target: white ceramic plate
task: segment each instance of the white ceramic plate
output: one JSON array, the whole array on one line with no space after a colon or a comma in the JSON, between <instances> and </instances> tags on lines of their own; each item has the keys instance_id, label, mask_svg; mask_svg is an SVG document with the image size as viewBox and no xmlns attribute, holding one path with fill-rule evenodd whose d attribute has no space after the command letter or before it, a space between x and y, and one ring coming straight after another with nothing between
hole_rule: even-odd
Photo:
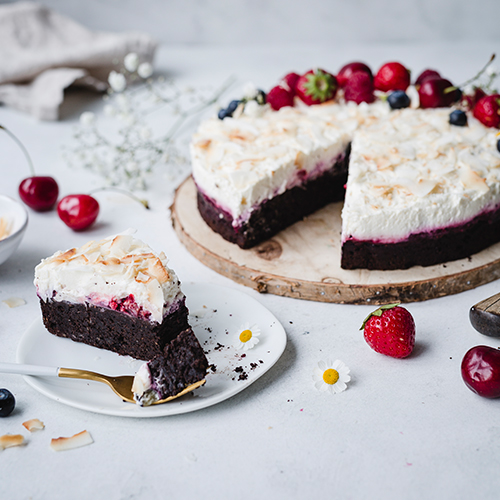
<instances>
[{"instance_id":1,"label":"white ceramic plate","mask_svg":"<svg viewBox=\"0 0 500 500\"><path fill-rule=\"evenodd\" d=\"M276 363L286 347L286 332L275 316L256 300L239 291L219 286L206 284L184 284L183 289L187 297L187 304L190 311L190 322L196 335L207 355L210 364L215 365L215 373L210 370L204 386L183 397L164 404L146 407L125 403L106 386L98 382L50 377L25 376L25 380L39 392L59 402L88 411L124 417L155 417L179 414L198 410L223 401L242 391L266 372ZM17 352L17 363L86 369L110 375L133 375L142 362L130 358L54 336L45 329L41 317L30 326L21 339ZM254 348L246 351L238 350L232 346L237 330L246 322L257 325L261 328L260 341Z\"/></svg>"}]
</instances>

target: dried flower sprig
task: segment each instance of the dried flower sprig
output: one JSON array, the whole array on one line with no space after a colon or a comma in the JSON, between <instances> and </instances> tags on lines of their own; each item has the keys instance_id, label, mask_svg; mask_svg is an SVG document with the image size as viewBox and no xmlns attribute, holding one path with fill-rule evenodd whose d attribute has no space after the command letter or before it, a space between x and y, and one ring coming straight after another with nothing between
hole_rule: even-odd
<instances>
[{"instance_id":1,"label":"dried flower sprig","mask_svg":"<svg viewBox=\"0 0 500 500\"><path fill-rule=\"evenodd\" d=\"M176 142L180 137L190 119L215 104L233 82L232 77L214 92L207 89L179 88L176 83L162 77L152 78L153 68L149 62L140 62L136 53L129 53L124 60L124 67L121 72L113 71L109 74L108 82L110 87L105 97L104 115L105 126L101 126L95 113L88 111L82 113L79 124L73 135L74 145L65 148L64 156L69 165L85 168L103 177L107 185L120 186L130 190L143 190L147 188L147 177L157 165L163 162L175 168L186 162ZM154 133L159 127L153 125L160 120L162 130L167 130L163 136Z\"/></svg>"}]
</instances>

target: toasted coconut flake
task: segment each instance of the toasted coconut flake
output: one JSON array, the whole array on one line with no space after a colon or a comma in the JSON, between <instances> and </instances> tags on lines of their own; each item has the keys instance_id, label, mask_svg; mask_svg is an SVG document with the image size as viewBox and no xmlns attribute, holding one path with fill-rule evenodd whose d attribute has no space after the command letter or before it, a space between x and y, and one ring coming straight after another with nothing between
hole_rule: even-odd
<instances>
[{"instance_id":1,"label":"toasted coconut flake","mask_svg":"<svg viewBox=\"0 0 500 500\"><path fill-rule=\"evenodd\" d=\"M170 277L168 273L160 260L156 257L155 261L151 262L146 271L146 273L159 281L159 283L166 283Z\"/></svg>"},{"instance_id":2,"label":"toasted coconut flake","mask_svg":"<svg viewBox=\"0 0 500 500\"><path fill-rule=\"evenodd\" d=\"M17 297L11 297L2 301L5 304L10 308L15 308L26 304L26 302L24 299Z\"/></svg>"},{"instance_id":3,"label":"toasted coconut flake","mask_svg":"<svg viewBox=\"0 0 500 500\"><path fill-rule=\"evenodd\" d=\"M36 419L31 419L22 423L23 426L30 432L35 432L44 429L44 423L40 421L41 420L34 418Z\"/></svg>"},{"instance_id":4,"label":"toasted coconut flake","mask_svg":"<svg viewBox=\"0 0 500 500\"><path fill-rule=\"evenodd\" d=\"M66 437L54 438L51 440L50 447L55 451L65 451L92 444L93 440L90 434L87 430L81 432L70 437Z\"/></svg>"},{"instance_id":5,"label":"toasted coconut flake","mask_svg":"<svg viewBox=\"0 0 500 500\"><path fill-rule=\"evenodd\" d=\"M4 239L10 235L9 223L7 219L3 217L0 217L0 240Z\"/></svg>"},{"instance_id":6,"label":"toasted coconut flake","mask_svg":"<svg viewBox=\"0 0 500 500\"><path fill-rule=\"evenodd\" d=\"M54 261L63 262L69 261L76 253L76 249L72 248L56 256L55 255Z\"/></svg>"},{"instance_id":7,"label":"toasted coconut flake","mask_svg":"<svg viewBox=\"0 0 500 500\"><path fill-rule=\"evenodd\" d=\"M3 450L7 448L18 446L21 446L25 444L25 441L23 436L19 434L15 435L8 434L0 436L0 449Z\"/></svg>"}]
</instances>

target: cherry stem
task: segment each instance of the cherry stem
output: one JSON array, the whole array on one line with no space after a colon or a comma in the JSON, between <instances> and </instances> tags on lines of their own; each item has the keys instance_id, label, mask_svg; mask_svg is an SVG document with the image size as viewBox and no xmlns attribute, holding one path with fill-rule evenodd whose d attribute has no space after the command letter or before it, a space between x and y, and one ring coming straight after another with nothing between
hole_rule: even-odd
<instances>
[{"instance_id":1,"label":"cherry stem","mask_svg":"<svg viewBox=\"0 0 500 500\"><path fill-rule=\"evenodd\" d=\"M487 69L494 60L496 56L494 52L486 64L474 77L468 80L461 84L458 88L462 88L478 79Z\"/></svg>"},{"instance_id":2,"label":"cherry stem","mask_svg":"<svg viewBox=\"0 0 500 500\"><path fill-rule=\"evenodd\" d=\"M5 127L1 125L0 124L0 129L4 130L12 139L16 142L23 152L27 160L32 176L36 176L33 164L30 156L27 150L20 140L9 130Z\"/></svg>"},{"instance_id":3,"label":"cherry stem","mask_svg":"<svg viewBox=\"0 0 500 500\"><path fill-rule=\"evenodd\" d=\"M107 187L101 187L90 191L89 194L92 194L101 191L115 191L123 194L138 202L143 205L146 209L150 209L148 201L144 199L141 199L134 195L128 191L117 187L111 186Z\"/></svg>"}]
</instances>

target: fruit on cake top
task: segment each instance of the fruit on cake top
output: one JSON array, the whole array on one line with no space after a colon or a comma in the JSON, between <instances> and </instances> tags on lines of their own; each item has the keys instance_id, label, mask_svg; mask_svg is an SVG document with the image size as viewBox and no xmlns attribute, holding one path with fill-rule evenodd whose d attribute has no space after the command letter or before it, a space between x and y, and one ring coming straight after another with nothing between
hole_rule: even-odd
<instances>
[{"instance_id":1,"label":"fruit on cake top","mask_svg":"<svg viewBox=\"0 0 500 500\"><path fill-rule=\"evenodd\" d=\"M44 301L48 300L81 304L86 303L123 312L135 317L158 323L185 298L180 288L179 281L174 271L168 267L165 253L155 254L150 247L130 234L121 234L106 238L100 241L91 241L81 247L57 252L52 256L43 260L35 269L35 284L39 298Z\"/></svg>"}]
</instances>

